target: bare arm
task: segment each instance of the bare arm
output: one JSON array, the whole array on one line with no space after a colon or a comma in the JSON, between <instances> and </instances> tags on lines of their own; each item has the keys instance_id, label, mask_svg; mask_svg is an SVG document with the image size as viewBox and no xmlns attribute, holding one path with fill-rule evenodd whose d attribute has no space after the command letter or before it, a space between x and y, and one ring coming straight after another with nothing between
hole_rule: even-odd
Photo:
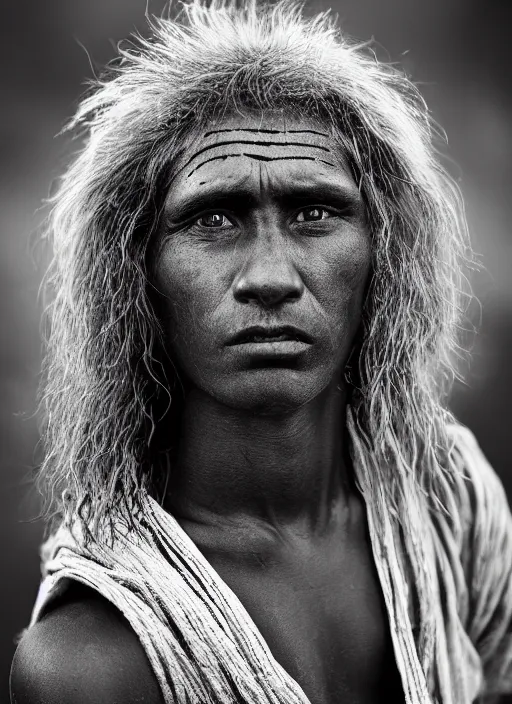
<instances>
[{"instance_id":1,"label":"bare arm","mask_svg":"<svg viewBox=\"0 0 512 704\"><path fill-rule=\"evenodd\" d=\"M163 696L145 653L136 635L119 611L104 599L87 590L87 596L52 611L26 633L19 645L12 664L10 683L11 704L164 704Z\"/></svg>"}]
</instances>

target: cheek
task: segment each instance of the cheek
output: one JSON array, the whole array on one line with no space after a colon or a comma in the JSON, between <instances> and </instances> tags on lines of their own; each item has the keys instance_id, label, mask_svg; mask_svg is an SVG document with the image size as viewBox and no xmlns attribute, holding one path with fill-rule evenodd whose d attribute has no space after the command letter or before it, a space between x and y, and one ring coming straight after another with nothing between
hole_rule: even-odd
<instances>
[{"instance_id":1,"label":"cheek","mask_svg":"<svg viewBox=\"0 0 512 704\"><path fill-rule=\"evenodd\" d=\"M341 266L342 275L346 277L347 284L354 289L364 289L370 268L371 254L370 239L366 232L354 228L354 232L343 242L339 258Z\"/></svg>"},{"instance_id":2,"label":"cheek","mask_svg":"<svg viewBox=\"0 0 512 704\"><path fill-rule=\"evenodd\" d=\"M173 338L183 340L200 335L212 309L212 305L215 298L214 294L215 282L209 278L212 272L211 267L201 264L201 260L191 252L182 252L176 247L168 246L161 254L155 268L155 285L161 296L163 312L165 319L164 324L167 332L174 332Z\"/></svg>"},{"instance_id":3,"label":"cheek","mask_svg":"<svg viewBox=\"0 0 512 704\"><path fill-rule=\"evenodd\" d=\"M330 296L337 300L338 304L359 301L363 295L369 275L371 259L371 249L368 234L355 228L343 233L331 248L324 253L323 261L325 268L323 279Z\"/></svg>"},{"instance_id":4,"label":"cheek","mask_svg":"<svg viewBox=\"0 0 512 704\"><path fill-rule=\"evenodd\" d=\"M354 229L354 231L344 232L339 239L334 239L331 246L324 251L322 257L316 259L317 271L311 273L316 286L313 296L320 304L329 322L330 330L329 336L336 351L333 358L338 363L344 363L351 348L360 324L365 291L369 276L371 261L371 251L370 240L365 232Z\"/></svg>"}]
</instances>

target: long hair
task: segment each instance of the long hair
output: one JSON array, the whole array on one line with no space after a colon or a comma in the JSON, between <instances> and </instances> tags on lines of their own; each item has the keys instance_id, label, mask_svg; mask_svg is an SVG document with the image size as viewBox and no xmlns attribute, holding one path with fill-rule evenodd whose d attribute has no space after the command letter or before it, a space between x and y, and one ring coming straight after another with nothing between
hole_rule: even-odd
<instances>
[{"instance_id":1,"label":"long hair","mask_svg":"<svg viewBox=\"0 0 512 704\"><path fill-rule=\"evenodd\" d=\"M191 0L175 18L150 19L151 36L125 45L105 76L95 81L67 128L83 138L83 146L65 174L52 201L47 230L55 255L46 281L53 292L42 395L45 455L38 474L38 485L45 498L45 517L82 516L94 537L101 526L122 515L137 529L138 497L143 488L159 496L167 475L164 443L157 429L178 398L151 293L148 259L174 160L181 155L185 138L214 117L233 110L279 110L320 119L344 148L366 205L372 235L372 267L357 347L348 370L352 426L357 442L358 482L367 499L378 503L381 496L405 537L407 552L401 568L413 570L420 597L434 588L424 565L428 550L418 538L423 513L409 501L411 481L433 510L452 512L450 482L456 467L446 427L452 419L444 403L456 372L457 332L464 305L464 265L470 252L459 190L441 166L434 145L437 134L425 104L412 82L396 68L379 62L367 45L358 45L342 34L328 12L307 19L292 1L263 6L250 1L239 9L234 2ZM427 667L433 643L426 607L419 603L422 619L420 653Z\"/></svg>"}]
</instances>

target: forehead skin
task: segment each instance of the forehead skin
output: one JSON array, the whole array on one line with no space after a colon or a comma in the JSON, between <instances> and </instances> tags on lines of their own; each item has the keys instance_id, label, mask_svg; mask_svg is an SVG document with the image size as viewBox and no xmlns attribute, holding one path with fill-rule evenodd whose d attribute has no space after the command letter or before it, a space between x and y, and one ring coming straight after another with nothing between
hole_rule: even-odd
<instances>
[{"instance_id":1,"label":"forehead skin","mask_svg":"<svg viewBox=\"0 0 512 704\"><path fill-rule=\"evenodd\" d=\"M208 126L192 135L189 139L182 156L174 166L174 176L166 200L165 208L166 216L174 220L173 216L183 203L197 197L207 196L209 189L223 186L229 191L233 188L246 185L265 168L265 172L273 176L272 187L277 190L281 181L286 186L306 187L310 184L326 182L340 186L359 200L359 194L341 146L336 143L322 123L309 118L291 119L285 115L268 113L242 115L236 114L211 122Z\"/></svg>"}]
</instances>

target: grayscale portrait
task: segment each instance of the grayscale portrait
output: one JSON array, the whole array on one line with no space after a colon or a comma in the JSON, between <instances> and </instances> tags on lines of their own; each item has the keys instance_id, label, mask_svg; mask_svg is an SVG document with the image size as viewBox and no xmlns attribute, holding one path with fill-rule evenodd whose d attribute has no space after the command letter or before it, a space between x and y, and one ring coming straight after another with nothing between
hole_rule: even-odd
<instances>
[{"instance_id":1,"label":"grayscale portrait","mask_svg":"<svg viewBox=\"0 0 512 704\"><path fill-rule=\"evenodd\" d=\"M18 649L9 657L12 704L465 704L503 701L512 691L512 518L504 482L464 407L471 349L478 349L479 303L471 284L484 267L465 206L464 179L425 94L431 91L372 42L356 39L344 28L343 13L283 0L188 0L157 15L147 14L146 30L118 47L116 58L95 74L63 130L73 144L54 182L36 238L49 259L42 285L44 355L36 416L40 435L37 460L25 479L41 499L36 519L45 527L38 544L22 554L42 571L23 620L8 636Z\"/></svg>"}]
</instances>

